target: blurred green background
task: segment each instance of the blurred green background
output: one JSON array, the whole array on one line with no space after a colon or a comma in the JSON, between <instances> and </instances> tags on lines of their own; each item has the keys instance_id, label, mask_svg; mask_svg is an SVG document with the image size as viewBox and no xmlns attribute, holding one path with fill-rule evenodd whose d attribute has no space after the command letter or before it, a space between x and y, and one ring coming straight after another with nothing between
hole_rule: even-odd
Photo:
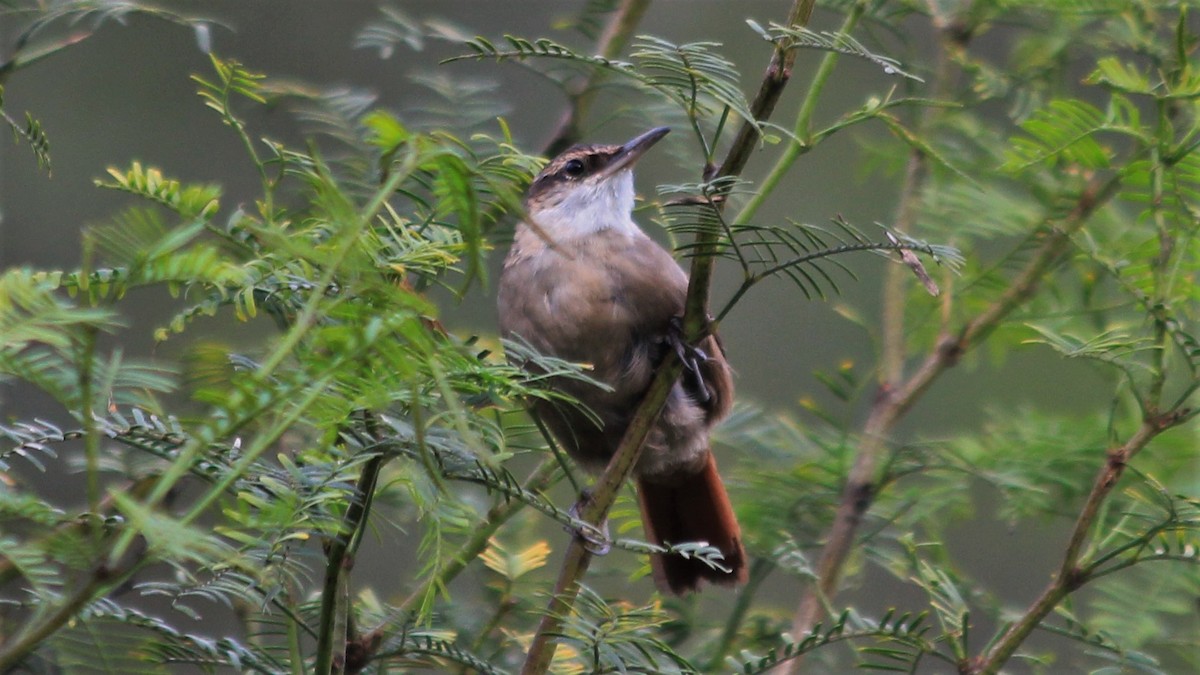
<instances>
[{"instance_id":1,"label":"blurred green background","mask_svg":"<svg viewBox=\"0 0 1200 675\"><path fill-rule=\"evenodd\" d=\"M247 200L258 180L238 141L195 95L189 75L209 73L208 59L191 30L137 17L126 26L106 25L97 35L41 63L16 73L5 90L6 109L34 113L49 134L54 164L51 178L39 171L26 146L0 143L0 265L71 266L79 260L79 229L127 203L126 196L92 187L107 167L140 160L182 180L220 182L227 204ZM429 41L420 52L400 48L387 59L376 50L352 48L356 34L378 13L378 3L354 0L302 2L213 0L170 5L214 18L210 48L221 57L239 59L251 69L325 89L344 88L375 97L376 104L420 117L422 108L448 105L419 80L428 75L490 81L497 87L485 95L505 101L506 109L484 111L484 119L503 115L519 144L532 152L543 146L563 109L564 99L550 84L518 66L483 61L438 65L439 60L465 51L453 45ZM869 365L870 336L834 313L835 305L851 305L868 318L877 313L881 258L869 255L842 258L861 278L840 278L841 294L825 302L808 301L782 282L763 285L742 302L722 328L743 395L771 407L791 407L799 397L823 395L811 374L814 369L833 370L846 360ZM976 425L990 402L1083 409L1100 381L1088 366L1065 363L1044 349L1032 348L1001 365L969 364L987 373L956 373L939 384L909 419L912 432L933 436ZM898 179L855 173L863 150L887 135L882 129L864 127L824 143L801 162L758 218L823 223L839 214L863 229L891 218ZM652 3L641 30L677 42L700 40L721 42L740 68L749 90L766 64L767 47L743 21L748 17L764 23L785 14L787 2L693 0ZM512 3L461 1L399 3L414 18L442 17L469 35L551 37L570 43L588 44L576 31L552 28L576 14L585 2L535 1ZM870 64L845 58L817 116L827 120L898 83ZM688 135L676 132L640 165L638 190L651 195L656 184L697 180L700 167L677 159L692 151ZM300 144L306 129L287 109L261 110L245 106L253 134ZM445 322L464 332L493 332L492 296L472 294L462 305L445 305ZM635 112L600 104L588 141L618 142L643 129ZM801 52L791 86L775 119L789 120L818 52ZM734 277L725 274L713 292L717 303L730 294ZM770 156L754 158L746 177L753 180L765 172ZM835 17L818 11L813 27L832 30ZM507 232L498 232L493 267L501 260ZM653 236L662 237L661 229L643 222ZM480 127L497 134L495 123Z\"/></svg>"},{"instance_id":2,"label":"blurred green background","mask_svg":"<svg viewBox=\"0 0 1200 675\"><path fill-rule=\"evenodd\" d=\"M180 27L137 17L124 26L107 25L91 39L16 74L6 83L5 108L15 115L27 110L40 120L51 140L53 175L45 175L25 145L0 143L0 265L54 268L75 266L80 258L80 229L129 202L125 195L93 187L109 165L126 166L135 159L182 180L221 183L226 205L250 199L259 180L237 139L194 94L193 73L206 74L212 69L195 33ZM420 51L401 48L389 55L353 46L357 34L379 11L377 2L317 0L291 1L214 0L170 5L212 17L211 50L271 76L374 97L374 104L417 118L431 108L455 105L484 121L480 128L497 134L496 116L503 116L519 144L532 153L545 144L566 103L556 89L518 65L468 61L439 65L439 60L466 51L449 43L427 42ZM809 397L851 419L865 411L841 408L812 375L852 362L865 377L872 361L872 337L836 311L844 305L869 318L877 315L884 258L865 254L842 259L860 278L839 278L842 293L824 302L807 300L782 282L764 284L739 305L721 329L742 397L774 410L800 411L799 400ZM1035 345L999 364L979 354L938 383L907 419L902 431L914 438L934 439L979 426L989 407L1021 405L1069 413L1108 399L1106 378L1081 361L1068 362ZM887 137L881 128L862 128L830 140L802 160L758 219L825 222L839 214L863 229L891 219L898 176L856 174L863 152ZM746 91L756 84L769 50L743 20L780 20L789 3L780 1L671 0L653 3L640 31L678 42L719 41L742 71ZM980 494L980 522L963 527L956 556L971 574L1012 603L1024 603L1036 593L1054 567L1058 549L1036 543L1061 540L1061 524L1039 532L1014 532L986 517L992 495ZM577 32L554 27L578 12L585 2L444 0L397 3L411 17L442 17L468 35L546 37L577 45L589 44ZM652 195L655 184L697 181L700 169L686 133L671 134L639 167L638 191ZM817 117L827 120L898 83L870 64L845 59ZM458 334L494 334L494 287L458 302L447 295L442 303L444 324ZM244 107L252 134L302 144L306 125L283 105L272 108ZM501 100L503 108L481 110L439 97L427 84L430 77L466 78L495 85L486 95ZM587 140L621 142L646 126L636 111L600 104ZM155 345L150 331L169 311L149 296L135 322L147 326L124 349L171 359L178 355L176 344ZM803 52L775 120L790 120L819 52ZM0 419L40 415L43 401L6 388L0 391ZM241 331L267 329L221 317L207 322L216 335L236 345ZM382 544L359 564L386 579L397 552ZM713 290L718 304L733 290L732 270L724 270ZM845 599L899 591L890 585L862 587ZM753 181L766 171L771 156L753 158L747 178ZM491 262L494 279L509 233L501 230ZM832 30L836 17L818 11L813 27ZM984 39L992 49L1005 49L1003 34ZM653 237L665 238L660 228L644 222ZM723 466L733 466L737 458L724 456ZM15 37L6 25L0 38Z\"/></svg>"}]
</instances>

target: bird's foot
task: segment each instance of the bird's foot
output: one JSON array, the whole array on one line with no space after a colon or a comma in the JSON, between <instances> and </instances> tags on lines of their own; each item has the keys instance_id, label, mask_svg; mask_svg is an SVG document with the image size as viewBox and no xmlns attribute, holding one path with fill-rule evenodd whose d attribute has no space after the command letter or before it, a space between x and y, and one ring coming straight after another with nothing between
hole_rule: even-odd
<instances>
[{"instance_id":1,"label":"bird's foot","mask_svg":"<svg viewBox=\"0 0 1200 675\"><path fill-rule=\"evenodd\" d=\"M598 526L585 525L584 527L576 527L568 526L563 528L581 540L585 549L590 553L598 556L605 555L611 551L611 542L607 519ZM574 518L578 520L583 509L591 500L591 491L586 489L581 492L579 500L569 509L568 513Z\"/></svg>"},{"instance_id":2,"label":"bird's foot","mask_svg":"<svg viewBox=\"0 0 1200 675\"><path fill-rule=\"evenodd\" d=\"M701 365L709 360L709 356L699 347L689 344L684 338L683 334L682 317L673 315L669 321L666 341L683 364L686 377L690 380L692 386L688 387L700 403L706 403L710 400L711 396L700 369Z\"/></svg>"}]
</instances>

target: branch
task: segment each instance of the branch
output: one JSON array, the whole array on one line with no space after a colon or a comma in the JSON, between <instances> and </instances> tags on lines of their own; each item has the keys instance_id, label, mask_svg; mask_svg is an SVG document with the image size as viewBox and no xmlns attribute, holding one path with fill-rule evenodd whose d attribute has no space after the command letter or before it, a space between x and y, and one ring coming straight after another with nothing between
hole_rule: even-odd
<instances>
[{"instance_id":1,"label":"branch","mask_svg":"<svg viewBox=\"0 0 1200 675\"><path fill-rule=\"evenodd\" d=\"M597 84L604 75L603 71L596 69L572 87L569 93L571 104L564 113L557 127L544 146L544 154L553 157L580 140L582 123L593 103ZM628 43L649 5L650 0L624 0L609 19L603 32L597 41L596 53L606 59L614 59Z\"/></svg>"},{"instance_id":2,"label":"branch","mask_svg":"<svg viewBox=\"0 0 1200 675\"><path fill-rule=\"evenodd\" d=\"M1163 386L1167 376L1163 361L1166 347L1165 323L1159 318L1155 318L1155 366L1148 397L1142 405L1143 421L1137 431L1121 446L1109 450L1106 463L1097 476L1072 531L1057 575L1023 616L1009 627L990 649L981 655L963 671L972 675L994 675L1012 656L1033 630L1071 593L1086 583L1102 575L1096 573L1106 558L1102 556L1084 567L1080 563L1081 552L1102 505L1120 479L1129 461L1155 437L1164 431L1189 419L1195 412L1182 407L1182 400L1176 407L1160 413ZM1162 164L1155 148L1152 152L1154 201L1152 207L1160 235L1161 262L1165 262L1170 252L1170 237L1165 235L1166 227L1161 221ZM1155 294L1162 293L1164 286L1156 264Z\"/></svg>"},{"instance_id":3,"label":"branch","mask_svg":"<svg viewBox=\"0 0 1200 675\"><path fill-rule=\"evenodd\" d=\"M94 566L73 592L60 596L62 601L56 609L36 620L28 622L21 630L0 646L0 673L14 672L25 658L41 646L53 635L77 617L80 612L97 599L105 596L128 583L135 573L151 563L144 550L135 550L115 563L100 563Z\"/></svg>"},{"instance_id":4,"label":"branch","mask_svg":"<svg viewBox=\"0 0 1200 675\"><path fill-rule=\"evenodd\" d=\"M475 527L472 535L438 574L411 592L398 608L400 613L411 613L433 590L446 586L483 552L492 536L509 520L527 504L523 501L506 496L489 509L483 522ZM345 672L349 675L359 672L369 664L383 642L389 622L385 622L357 638L350 648L358 651L357 657L353 662L348 658ZM556 482L558 465L552 458L540 463L523 483L522 488L528 492L540 492L548 488Z\"/></svg>"},{"instance_id":5,"label":"branch","mask_svg":"<svg viewBox=\"0 0 1200 675\"><path fill-rule=\"evenodd\" d=\"M899 268L891 267L885 273L881 311L881 365L878 379L881 385L888 386L897 383L903 378L906 353L904 334L904 298L908 289L907 276ZM951 54L959 55L966 47L972 32L957 30L958 22L942 13L937 3L931 0L927 5L939 40L931 86L931 99L940 100L946 97L951 84ZM928 157L921 144L913 144L906 166L893 227L904 232L911 232L916 219L922 190L928 175L927 169ZM917 118L918 134L931 126L935 118L934 109L924 108ZM947 294L943 302L943 322L947 320L952 295ZM969 6L959 11L970 12Z\"/></svg>"},{"instance_id":6,"label":"branch","mask_svg":"<svg viewBox=\"0 0 1200 675\"><path fill-rule=\"evenodd\" d=\"M1128 462L1156 436L1189 418L1186 410L1176 410L1160 415L1147 417L1133 435L1121 445L1108 451L1106 464L1100 471L1072 530L1061 566L1055 578L1019 620L1012 624L987 652L981 655L962 672L972 675L995 675L1025 640L1055 608L1067 596L1094 578L1095 566L1083 570L1079 565L1080 553L1103 503L1120 479Z\"/></svg>"},{"instance_id":7,"label":"branch","mask_svg":"<svg viewBox=\"0 0 1200 675\"><path fill-rule=\"evenodd\" d=\"M591 494L580 510L580 519L598 527L604 520L621 487L631 473L639 456L645 439L655 423L665 404L667 396L682 371L682 364L672 350L668 351L609 464L594 486ZM572 612L579 590L579 585L590 564L593 555L582 537L574 537L569 544L550 602L543 614L521 672L525 675L541 675L548 670L557 647L554 637L561 633L567 616Z\"/></svg>"},{"instance_id":8,"label":"branch","mask_svg":"<svg viewBox=\"0 0 1200 675\"><path fill-rule=\"evenodd\" d=\"M957 335L944 333L931 353L910 377L892 386L882 386L863 429L863 441L850 472L834 522L827 536L817 566L818 583L808 591L800 602L793 620L792 636L804 635L809 633L823 611L823 604L836 595L844 563L850 551L863 517L873 502L878 483L877 469L895 425L945 371L957 364L964 354L982 342L1012 312L1031 298L1045 276L1062 258L1068 249L1071 236L1080 229L1097 210L1115 195L1121 183L1119 175L1100 182L1094 181L1085 188L1073 208L1063 219L1059 226L1050 230L1033 256L1000 297L977 316L963 325Z\"/></svg>"},{"instance_id":9,"label":"branch","mask_svg":"<svg viewBox=\"0 0 1200 675\"><path fill-rule=\"evenodd\" d=\"M367 522L371 504L381 470L388 457L382 453L373 457L364 464L353 499L344 514L342 531L327 544L325 579L322 589L315 661L315 673L322 675L336 671L341 672L345 665L346 647L348 636L344 630L345 626L344 611L348 611L340 601L348 584L347 574L353 565L354 550L361 539L361 532Z\"/></svg>"},{"instance_id":10,"label":"branch","mask_svg":"<svg viewBox=\"0 0 1200 675\"><path fill-rule=\"evenodd\" d=\"M90 513L101 519L116 512L114 494L121 494L141 498L148 492L158 478L157 474L150 474L122 484L118 489L109 492ZM37 539L37 546L42 547L48 546L49 540L65 536L76 536L95 526L94 518L77 518L67 521L63 521ZM22 572L10 557L3 557L0 561L0 585L5 585Z\"/></svg>"},{"instance_id":11,"label":"branch","mask_svg":"<svg viewBox=\"0 0 1200 675\"><path fill-rule=\"evenodd\" d=\"M682 366L673 351L668 351L609 464L595 485L591 497L581 510L581 519L595 526L602 523L618 492L635 466L644 441L659 416L670 391L681 372ZM566 618L572 610L579 591L579 583L589 567L592 555L581 538L575 538L569 544L552 597L542 617L521 672L526 675L540 675L548 670L557 647L554 637L561 633ZM697 257L693 259L683 322L684 336L693 341L708 329L708 296L714 262L714 252L720 236L718 232L705 232L696 237ZM776 45L765 75L751 108L755 121L761 122L770 116L790 76L796 53L781 43ZM758 139L758 125L745 120L720 167L714 172L717 177L739 175L746 164ZM795 0L787 19L788 25L805 25L811 13L816 0Z\"/></svg>"},{"instance_id":12,"label":"branch","mask_svg":"<svg viewBox=\"0 0 1200 675\"><path fill-rule=\"evenodd\" d=\"M839 59L839 53L831 51L826 53L818 66L795 122L793 130L794 136L763 180L760 187L737 215L734 221L738 224L745 224L751 219L768 196L799 157L815 147L812 136L811 121L819 95L828 81ZM865 3L859 2L852 7L838 31L842 34L849 34L857 24L865 10Z\"/></svg>"},{"instance_id":13,"label":"branch","mask_svg":"<svg viewBox=\"0 0 1200 675\"><path fill-rule=\"evenodd\" d=\"M489 509L484 521L475 527L472 536L461 547L448 564L443 567L435 579L431 579L411 593L398 608L402 611L411 611L427 596L431 589L445 586L462 572L471 561L478 559L479 554L487 547L488 542L501 526L527 504L523 501L506 497ZM528 477L523 484L523 490L530 492L542 492L555 482L557 465L556 461L550 459L541 463Z\"/></svg>"}]
</instances>

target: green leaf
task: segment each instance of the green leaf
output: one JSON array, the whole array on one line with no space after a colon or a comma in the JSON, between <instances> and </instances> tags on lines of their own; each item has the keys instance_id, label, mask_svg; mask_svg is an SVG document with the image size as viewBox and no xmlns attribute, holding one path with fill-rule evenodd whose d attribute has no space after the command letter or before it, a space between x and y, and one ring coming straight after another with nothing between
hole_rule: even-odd
<instances>
[{"instance_id":1,"label":"green leaf","mask_svg":"<svg viewBox=\"0 0 1200 675\"><path fill-rule=\"evenodd\" d=\"M124 493L114 491L109 493L119 510L128 520L128 527L145 539L148 547L147 553L155 559L197 563L202 565L229 564L230 548L218 539L202 529L181 523L175 518L145 506Z\"/></svg>"},{"instance_id":2,"label":"green leaf","mask_svg":"<svg viewBox=\"0 0 1200 675\"><path fill-rule=\"evenodd\" d=\"M1153 95L1159 87L1151 83L1148 77L1138 70L1134 65L1122 63L1118 57L1110 56L1098 60L1096 69L1085 81L1090 84L1102 85L1123 93Z\"/></svg>"},{"instance_id":3,"label":"green leaf","mask_svg":"<svg viewBox=\"0 0 1200 675\"><path fill-rule=\"evenodd\" d=\"M111 166L107 171L114 180L110 181L95 180L95 184L100 187L120 190L141 196L146 199L160 204L177 213L184 218L206 220L212 217L219 208L220 187L210 185L204 186L197 185L183 186L179 181L165 178L161 171L153 167L145 168L138 162L133 162L130 168L125 173Z\"/></svg>"}]
</instances>

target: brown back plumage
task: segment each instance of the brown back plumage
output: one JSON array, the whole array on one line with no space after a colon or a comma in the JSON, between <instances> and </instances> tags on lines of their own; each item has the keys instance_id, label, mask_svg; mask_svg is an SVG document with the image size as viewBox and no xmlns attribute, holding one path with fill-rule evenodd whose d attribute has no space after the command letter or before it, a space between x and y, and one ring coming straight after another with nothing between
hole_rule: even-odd
<instances>
[{"instance_id":1,"label":"brown back plumage","mask_svg":"<svg viewBox=\"0 0 1200 675\"><path fill-rule=\"evenodd\" d=\"M575 407L538 402L534 411L575 459L594 472L603 468L616 449L657 368L671 345L672 320L683 313L688 277L665 249L645 235L630 219L633 202L631 163L666 131L653 130L626 145L575 146L550 162L533 182L527 199L528 223L520 224L500 278L498 303L501 333L522 338L541 353L591 365L589 375L611 389L562 378L553 385L579 401L588 412ZM708 359L701 362L699 377L684 377L674 387L635 467L647 536L657 544L706 541L723 551L730 573L701 569L679 556L655 556L654 565L660 587L678 593L695 589L701 578L723 583L745 581L745 557L737 524L709 448L708 429L729 411L733 395L732 377L719 341L711 335L698 346Z\"/></svg>"}]
</instances>

